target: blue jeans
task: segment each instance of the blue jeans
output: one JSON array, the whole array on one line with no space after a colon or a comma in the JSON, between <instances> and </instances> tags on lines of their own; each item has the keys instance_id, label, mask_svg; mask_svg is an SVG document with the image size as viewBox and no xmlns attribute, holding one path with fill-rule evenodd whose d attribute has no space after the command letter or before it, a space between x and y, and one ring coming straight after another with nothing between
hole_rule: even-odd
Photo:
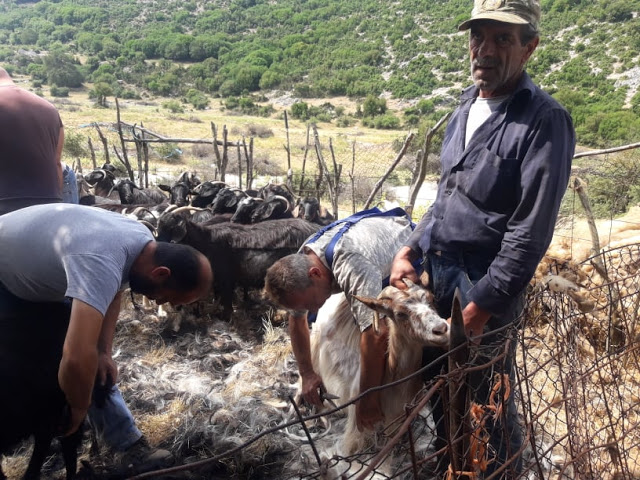
<instances>
[{"instance_id":1,"label":"blue jeans","mask_svg":"<svg viewBox=\"0 0 640 480\"><path fill-rule=\"evenodd\" d=\"M18 365L25 363L42 365L43 370L51 364L59 364L62 353L62 347L71 312L71 301L41 303L25 301L13 295L0 282L0 350L7 356L6 361ZM89 414L90 421L110 448L119 451L125 451L142 436L118 389L115 385L110 392L104 408L90 407ZM42 342L53 342L55 338L59 338L59 345L50 353L51 348L39 347L33 337L37 333ZM57 386L57 367L47 370L46 377ZM3 384L3 391L9 393L15 388L21 388L21 384L13 385ZM19 351L12 349L12 345L30 345L29 350L23 349Z\"/></svg>"},{"instance_id":2,"label":"blue jeans","mask_svg":"<svg viewBox=\"0 0 640 480\"><path fill-rule=\"evenodd\" d=\"M508 375L511 393L505 403L502 417L495 422L490 417L485 424L486 431L490 436L490 449L489 458L495 457L495 461L490 463L484 475L488 476L519 451L523 443L522 429L520 425L514 396L515 380L513 365L515 354L515 327L504 329L492 334L497 329L510 325L515 325L524 307L524 294L520 294L513 302L508 312L500 317L491 317L485 326L481 346L470 348L470 364L475 365L484 365L504 351L505 341L510 337L509 350L504 359L479 371L469 373L467 379L470 390L470 400L480 405L487 405L496 374ZM468 304L468 293L472 286L485 275L494 257L467 253L429 252L425 256L425 268L429 274L435 302L436 309L441 317L446 318L450 317L453 300L456 288L460 290L462 309ZM432 404L434 419L438 428L438 440L435 445L438 449L446 445L446 432L444 410L441 398L435 398ZM502 478L516 478L522 469L522 460L520 456L507 466ZM425 348L423 358L425 364L430 363L436 358L442 355L442 349ZM432 379L447 366L442 362L437 362L425 372L425 379ZM448 463L448 459L443 459L443 463Z\"/></svg>"},{"instance_id":3,"label":"blue jeans","mask_svg":"<svg viewBox=\"0 0 640 480\"><path fill-rule=\"evenodd\" d=\"M68 203L79 204L79 197L78 188L75 171L67 165L63 165L63 174L62 197L64 203Z\"/></svg>"},{"instance_id":4,"label":"blue jeans","mask_svg":"<svg viewBox=\"0 0 640 480\"><path fill-rule=\"evenodd\" d=\"M92 404L88 414L89 420L92 425L101 436L104 441L113 449L119 451L125 451L141 438L142 434L135 424L135 420L126 405L119 389L114 385L111 389L105 403L104 407L100 408Z\"/></svg>"}]
</instances>

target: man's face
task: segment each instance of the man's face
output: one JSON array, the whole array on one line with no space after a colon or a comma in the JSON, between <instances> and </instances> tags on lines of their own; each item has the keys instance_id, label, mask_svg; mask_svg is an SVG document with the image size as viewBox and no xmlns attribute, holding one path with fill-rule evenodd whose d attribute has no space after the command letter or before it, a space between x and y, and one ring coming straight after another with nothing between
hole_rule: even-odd
<instances>
[{"instance_id":1,"label":"man's face","mask_svg":"<svg viewBox=\"0 0 640 480\"><path fill-rule=\"evenodd\" d=\"M151 278L147 276L136 273L132 271L129 277L129 283L131 290L135 293L141 294L154 301L159 305L167 302L175 306L187 304L194 302L203 296L202 292L198 291L178 291L175 289L168 288L164 285L167 283L166 279Z\"/></svg>"},{"instance_id":2,"label":"man's face","mask_svg":"<svg viewBox=\"0 0 640 480\"><path fill-rule=\"evenodd\" d=\"M303 290L290 293L284 298L282 300L282 306L290 310L302 311L305 310L312 312L318 311L331 294L330 285L325 285L317 282Z\"/></svg>"},{"instance_id":3,"label":"man's face","mask_svg":"<svg viewBox=\"0 0 640 480\"><path fill-rule=\"evenodd\" d=\"M495 97L511 93L516 87L522 71L526 62L537 46L537 38L526 45L521 45L520 36L522 26L492 21L478 21L471 24L469 42L471 65L471 72L474 83L480 90L479 96L483 98Z\"/></svg>"}]
</instances>

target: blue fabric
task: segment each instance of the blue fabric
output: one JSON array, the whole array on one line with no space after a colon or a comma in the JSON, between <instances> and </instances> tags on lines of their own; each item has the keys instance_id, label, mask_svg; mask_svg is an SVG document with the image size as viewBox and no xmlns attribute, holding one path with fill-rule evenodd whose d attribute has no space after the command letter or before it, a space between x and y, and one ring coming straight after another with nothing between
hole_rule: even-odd
<instances>
[{"instance_id":1,"label":"blue fabric","mask_svg":"<svg viewBox=\"0 0 640 480\"><path fill-rule=\"evenodd\" d=\"M483 365L488 363L504 345L507 337L511 337L510 350L505 360L482 370L469 374L468 381L471 391L471 400L481 405L487 405L495 373L509 375L512 393L507 402L504 425L487 420L486 428L490 435L490 442L497 456L496 462L492 463L485 475L487 476L519 450L523 442L522 428L519 423L514 395L515 378L513 369L516 342L513 338L518 320L524 305L524 295L519 295L510 310L501 317L491 317L484 330L488 335L482 339L482 344L475 352L473 348L470 357L473 365ZM469 303L469 293L473 287L484 275L492 260L491 256L483 256L463 254L435 254L431 253L426 256L425 266L430 276L436 309L443 318L450 318L453 299L456 288L460 290L462 309ZM443 412L440 397L432 403L434 420L438 426L438 439L447 438L443 420ZM438 348L425 348L423 361L428 364L442 355L443 351ZM443 363L435 363L425 374L425 379L429 380L435 377L443 367ZM519 457L514 463L510 478L516 478L522 467L522 461ZM489 332L509 324L514 325L512 329L493 334Z\"/></svg>"},{"instance_id":2,"label":"blue fabric","mask_svg":"<svg viewBox=\"0 0 640 480\"><path fill-rule=\"evenodd\" d=\"M322 228L308 240L305 244L313 243L328 231L338 225L343 225L341 229L334 235L325 253L325 258L330 268L333 264L333 254L335 246L344 233L353 225L362 219L375 216L385 217L394 216L405 216L409 218L405 210L399 207L386 211L382 211L376 207L370 209L361 211L343 219L337 220ZM416 226L411 222L412 230Z\"/></svg>"},{"instance_id":3,"label":"blue fabric","mask_svg":"<svg viewBox=\"0 0 640 480\"><path fill-rule=\"evenodd\" d=\"M62 198L63 203L70 203L79 204L79 198L77 182L75 172L67 165L63 165L63 175Z\"/></svg>"},{"instance_id":4,"label":"blue fabric","mask_svg":"<svg viewBox=\"0 0 640 480\"><path fill-rule=\"evenodd\" d=\"M413 230L416 226L411 220L406 211L400 207L395 208L387 211L382 211L376 207L373 208L361 211L343 219L337 220L322 228L308 240L304 244L309 244L315 242L328 231L338 225L343 225L338 232L334 235L325 252L325 258L330 268L333 264L333 260L335 247L338 241L350 227L362 219L376 216L377 217L404 216L408 218ZM307 317L307 321L309 325L313 324L316 320L318 311L314 312L308 312ZM422 261L419 257L414 263L414 267L419 275L422 271ZM390 276L386 276L381 283L383 288L389 285Z\"/></svg>"},{"instance_id":5,"label":"blue fabric","mask_svg":"<svg viewBox=\"0 0 640 480\"><path fill-rule=\"evenodd\" d=\"M477 87L471 87L463 93L461 104L448 123L441 152L441 177L435 202L420 222L407 245L419 253L431 251L465 252L493 258L487 273L469 292L469 298L493 315L501 315L510 308L513 298L524 290L550 243L559 206L567 186L575 144L575 134L569 114L551 97L533 84L525 72L516 91L476 131L465 148L464 142L469 111L478 93Z\"/></svg>"},{"instance_id":6,"label":"blue fabric","mask_svg":"<svg viewBox=\"0 0 640 480\"><path fill-rule=\"evenodd\" d=\"M99 408L92 404L89 410L89 420L106 444L115 451L125 451L141 438L142 434L135 424L135 420L127 407L120 391L117 386L113 386L103 408Z\"/></svg>"}]
</instances>

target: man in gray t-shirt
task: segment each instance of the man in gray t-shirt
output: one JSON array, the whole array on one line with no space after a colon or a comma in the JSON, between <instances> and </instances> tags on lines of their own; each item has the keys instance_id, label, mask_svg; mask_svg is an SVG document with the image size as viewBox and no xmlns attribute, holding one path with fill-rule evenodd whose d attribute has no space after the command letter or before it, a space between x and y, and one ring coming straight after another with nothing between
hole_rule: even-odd
<instances>
[{"instance_id":1,"label":"man in gray t-shirt","mask_svg":"<svg viewBox=\"0 0 640 480\"><path fill-rule=\"evenodd\" d=\"M317 406L323 404L318 390L323 388L323 381L312 366L307 312L317 312L333 293L344 292L360 334L360 358L361 364L360 393L381 385L385 364L385 354L387 347L387 331L382 328L377 334L372 327L373 311L352 296L377 297L382 289L383 281L389 274L394 251L407 241L412 232L411 221L405 216L372 216L358 220L340 236L341 224L328 229L316 239L308 240L298 253L280 259L266 272L265 291L268 297L277 304L289 310L289 330L293 352L296 358L302 382L302 394L306 401ZM356 421L359 429L373 429L376 423L383 420L378 391L365 396L356 403ZM328 263L326 252L333 243L332 261Z\"/></svg>"},{"instance_id":2,"label":"man in gray t-shirt","mask_svg":"<svg viewBox=\"0 0 640 480\"><path fill-rule=\"evenodd\" d=\"M212 280L211 266L205 256L188 246L155 242L152 235L142 224L118 214L87 206L67 204L45 204L25 208L0 217L0 337L5 342L3 326L15 333L14 322L24 323L24 331L17 334L29 336L30 330L49 317L48 305L70 303L70 308L63 310L68 322L63 351L57 374L59 385L71 410L71 426L67 434L77 430L89 408L94 381L116 380L117 369L111 355L112 343L123 290L127 287L160 303L184 304L196 301L209 291ZM4 393L21 386L7 385L0 379Z\"/></svg>"}]
</instances>

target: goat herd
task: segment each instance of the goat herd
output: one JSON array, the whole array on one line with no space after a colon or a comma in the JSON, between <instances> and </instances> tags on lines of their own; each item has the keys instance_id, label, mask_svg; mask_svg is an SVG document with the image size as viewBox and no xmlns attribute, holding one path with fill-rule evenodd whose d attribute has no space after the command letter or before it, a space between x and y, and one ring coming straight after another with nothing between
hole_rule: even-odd
<instances>
[{"instance_id":1,"label":"goat herd","mask_svg":"<svg viewBox=\"0 0 640 480\"><path fill-rule=\"evenodd\" d=\"M297 251L306 239L324 225L334 220L315 197L296 197L286 185L270 183L257 190L243 190L231 187L220 181L200 181L194 173L185 172L171 185L160 185L156 188L140 188L129 179L117 180L113 166L106 164L78 180L80 203L117 212L132 217L146 225L158 240L187 244L204 253L210 261L214 271L214 293L223 310L222 316L225 321L231 318L233 294L236 287L243 287L246 295L248 289L262 287L267 269L279 258ZM162 191L170 193L168 198Z\"/></svg>"}]
</instances>

